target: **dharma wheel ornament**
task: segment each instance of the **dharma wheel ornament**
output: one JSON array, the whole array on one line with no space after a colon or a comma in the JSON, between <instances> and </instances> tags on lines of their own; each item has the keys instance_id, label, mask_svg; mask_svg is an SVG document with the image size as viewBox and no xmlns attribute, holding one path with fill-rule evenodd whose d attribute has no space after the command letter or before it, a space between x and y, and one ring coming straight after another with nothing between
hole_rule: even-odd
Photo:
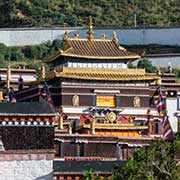
<instances>
[{"instance_id":1,"label":"dharma wheel ornament","mask_svg":"<svg viewBox=\"0 0 180 180\"><path fill-rule=\"evenodd\" d=\"M107 118L112 124L115 120L116 122L116 114L114 112L111 112L107 113Z\"/></svg>"}]
</instances>

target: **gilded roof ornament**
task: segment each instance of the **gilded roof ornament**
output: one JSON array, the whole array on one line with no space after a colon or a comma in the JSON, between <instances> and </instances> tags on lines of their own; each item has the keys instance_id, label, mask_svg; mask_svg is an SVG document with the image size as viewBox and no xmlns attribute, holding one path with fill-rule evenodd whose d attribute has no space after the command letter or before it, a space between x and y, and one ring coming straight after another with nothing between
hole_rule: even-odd
<instances>
[{"instance_id":1,"label":"gilded roof ornament","mask_svg":"<svg viewBox=\"0 0 180 180\"><path fill-rule=\"evenodd\" d=\"M46 77L46 73L44 63L42 63L41 66L41 78L40 76L41 80L44 80Z\"/></svg>"},{"instance_id":2,"label":"gilded roof ornament","mask_svg":"<svg viewBox=\"0 0 180 180\"><path fill-rule=\"evenodd\" d=\"M107 38L105 34L102 34L102 39L105 40L107 39L105 38Z\"/></svg>"},{"instance_id":3,"label":"gilded roof ornament","mask_svg":"<svg viewBox=\"0 0 180 180\"><path fill-rule=\"evenodd\" d=\"M162 81L161 80L161 76L162 74L160 68L158 68L157 72L158 78L156 82L157 85L161 85Z\"/></svg>"},{"instance_id":4,"label":"gilded roof ornament","mask_svg":"<svg viewBox=\"0 0 180 180\"><path fill-rule=\"evenodd\" d=\"M69 38L68 33L69 32L65 31L63 40L65 40L65 41Z\"/></svg>"},{"instance_id":5,"label":"gilded roof ornament","mask_svg":"<svg viewBox=\"0 0 180 180\"><path fill-rule=\"evenodd\" d=\"M86 37L90 40L92 40L94 38L93 35L94 33L93 28L92 17L90 16L89 29L87 33L89 35Z\"/></svg>"},{"instance_id":6,"label":"gilded roof ornament","mask_svg":"<svg viewBox=\"0 0 180 180\"><path fill-rule=\"evenodd\" d=\"M118 43L118 39L117 34L114 30L113 32L113 39L112 39L117 45Z\"/></svg>"},{"instance_id":7,"label":"gilded roof ornament","mask_svg":"<svg viewBox=\"0 0 180 180\"><path fill-rule=\"evenodd\" d=\"M157 70L157 75L160 76L161 76L162 72L161 74L161 71L159 67Z\"/></svg>"},{"instance_id":8,"label":"gilded roof ornament","mask_svg":"<svg viewBox=\"0 0 180 180\"><path fill-rule=\"evenodd\" d=\"M74 38L79 38L79 33L77 32L74 33Z\"/></svg>"}]
</instances>

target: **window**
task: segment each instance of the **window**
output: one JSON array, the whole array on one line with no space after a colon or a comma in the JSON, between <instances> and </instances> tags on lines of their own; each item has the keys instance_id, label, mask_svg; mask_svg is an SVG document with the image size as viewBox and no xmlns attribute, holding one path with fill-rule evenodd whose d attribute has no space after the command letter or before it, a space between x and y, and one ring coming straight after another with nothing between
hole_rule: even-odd
<instances>
[{"instance_id":1,"label":"window","mask_svg":"<svg viewBox=\"0 0 180 180\"><path fill-rule=\"evenodd\" d=\"M77 146L77 156L80 157L84 157L85 153L84 155L84 143L78 143Z\"/></svg>"},{"instance_id":2,"label":"window","mask_svg":"<svg viewBox=\"0 0 180 180\"><path fill-rule=\"evenodd\" d=\"M120 107L120 96L116 96L116 107Z\"/></svg>"},{"instance_id":3,"label":"window","mask_svg":"<svg viewBox=\"0 0 180 180\"><path fill-rule=\"evenodd\" d=\"M107 107L115 107L115 97L113 96L105 96L100 95L96 96L96 106Z\"/></svg>"},{"instance_id":4,"label":"window","mask_svg":"<svg viewBox=\"0 0 180 180\"><path fill-rule=\"evenodd\" d=\"M155 121L151 123L151 130L152 132L150 133L155 134L159 134L158 122Z\"/></svg>"},{"instance_id":5,"label":"window","mask_svg":"<svg viewBox=\"0 0 180 180\"><path fill-rule=\"evenodd\" d=\"M62 142L56 141L55 142L54 146L55 150L56 153L54 154L58 157L62 157L63 155L63 146Z\"/></svg>"}]
</instances>

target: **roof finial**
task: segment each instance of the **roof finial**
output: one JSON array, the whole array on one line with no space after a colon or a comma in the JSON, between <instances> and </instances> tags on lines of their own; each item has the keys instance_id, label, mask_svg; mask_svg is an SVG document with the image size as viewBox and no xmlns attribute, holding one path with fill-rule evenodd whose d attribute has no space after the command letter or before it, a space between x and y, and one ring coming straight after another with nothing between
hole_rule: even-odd
<instances>
[{"instance_id":1,"label":"roof finial","mask_svg":"<svg viewBox=\"0 0 180 180\"><path fill-rule=\"evenodd\" d=\"M117 45L118 43L118 39L117 34L114 30L113 32L113 39L112 39Z\"/></svg>"},{"instance_id":2,"label":"roof finial","mask_svg":"<svg viewBox=\"0 0 180 180\"><path fill-rule=\"evenodd\" d=\"M44 80L46 77L46 75L44 63L42 63L41 66L41 78L40 76L41 80Z\"/></svg>"},{"instance_id":3,"label":"roof finial","mask_svg":"<svg viewBox=\"0 0 180 180\"><path fill-rule=\"evenodd\" d=\"M161 71L159 67L157 71L158 78L156 82L156 85L161 85L162 81L161 80Z\"/></svg>"},{"instance_id":4,"label":"roof finial","mask_svg":"<svg viewBox=\"0 0 180 180\"><path fill-rule=\"evenodd\" d=\"M77 32L74 33L74 38L79 38L79 33Z\"/></svg>"},{"instance_id":5,"label":"roof finial","mask_svg":"<svg viewBox=\"0 0 180 180\"><path fill-rule=\"evenodd\" d=\"M69 38L67 30L66 30L64 34L64 36L63 40L65 40L65 41Z\"/></svg>"},{"instance_id":6,"label":"roof finial","mask_svg":"<svg viewBox=\"0 0 180 180\"><path fill-rule=\"evenodd\" d=\"M6 82L8 90L10 88L10 84L11 74L11 70L10 65L8 65L7 70L7 78Z\"/></svg>"},{"instance_id":7,"label":"roof finial","mask_svg":"<svg viewBox=\"0 0 180 180\"><path fill-rule=\"evenodd\" d=\"M93 29L92 17L90 15L89 28L89 29L87 33L88 34L87 38L90 40L92 40L94 38L93 36L94 32Z\"/></svg>"},{"instance_id":8,"label":"roof finial","mask_svg":"<svg viewBox=\"0 0 180 180\"><path fill-rule=\"evenodd\" d=\"M105 34L102 34L102 39L105 40L107 39L105 38L107 38Z\"/></svg>"}]
</instances>

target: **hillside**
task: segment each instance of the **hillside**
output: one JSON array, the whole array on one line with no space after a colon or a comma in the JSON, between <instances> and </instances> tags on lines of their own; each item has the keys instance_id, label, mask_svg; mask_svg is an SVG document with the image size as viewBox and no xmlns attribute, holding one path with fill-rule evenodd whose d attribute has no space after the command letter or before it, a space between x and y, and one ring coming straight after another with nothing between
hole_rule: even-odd
<instances>
[{"instance_id":1,"label":"hillside","mask_svg":"<svg viewBox=\"0 0 180 180\"><path fill-rule=\"evenodd\" d=\"M1 28L6 27L24 27L67 26L86 26L90 15L94 18L94 23L96 27L134 27L135 22L135 18L136 20L137 27L161 27L165 26L167 27L176 26L180 26L180 4L179 0L150 0L146 1L138 0L85 0L87 1L79 0L1 0L0 3L0 20L1 18L0 25Z\"/></svg>"}]
</instances>

